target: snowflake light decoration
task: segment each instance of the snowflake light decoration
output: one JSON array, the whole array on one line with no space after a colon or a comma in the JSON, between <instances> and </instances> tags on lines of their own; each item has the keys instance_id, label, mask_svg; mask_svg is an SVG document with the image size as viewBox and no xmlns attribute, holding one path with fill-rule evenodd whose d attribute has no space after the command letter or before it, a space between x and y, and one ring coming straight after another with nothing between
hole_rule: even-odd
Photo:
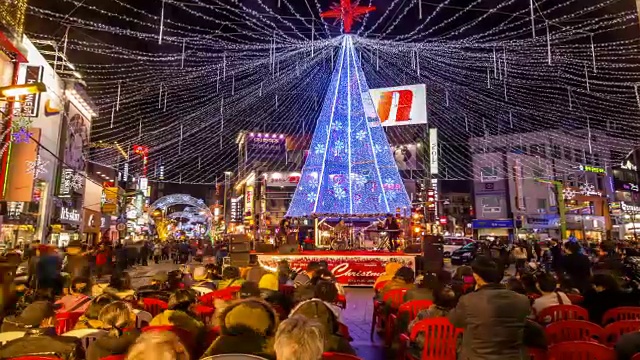
<instances>
[{"instance_id":1,"label":"snowflake light decoration","mask_svg":"<svg viewBox=\"0 0 640 360\"><path fill-rule=\"evenodd\" d=\"M334 148L334 156L339 156L345 149L345 145L343 141L339 140L338 139L335 143Z\"/></svg>"},{"instance_id":2,"label":"snowflake light decoration","mask_svg":"<svg viewBox=\"0 0 640 360\"><path fill-rule=\"evenodd\" d=\"M317 144L314 149L314 153L317 154L323 154L325 152L325 148L323 144Z\"/></svg>"},{"instance_id":3,"label":"snowflake light decoration","mask_svg":"<svg viewBox=\"0 0 640 360\"><path fill-rule=\"evenodd\" d=\"M80 191L84 186L84 178L83 174L79 173L75 173L69 180L69 186L75 191Z\"/></svg>"},{"instance_id":4,"label":"snowflake light decoration","mask_svg":"<svg viewBox=\"0 0 640 360\"><path fill-rule=\"evenodd\" d=\"M337 199L342 200L346 198L346 192L344 188L337 184L335 184L333 188L334 196Z\"/></svg>"},{"instance_id":5,"label":"snowflake light decoration","mask_svg":"<svg viewBox=\"0 0 640 360\"><path fill-rule=\"evenodd\" d=\"M37 155L36 159L33 161L27 161L27 173L30 173L34 175L34 178L36 178L43 174L47 173L48 171L46 168L47 164L48 166L49 161L43 161L40 156L41 155Z\"/></svg>"},{"instance_id":6,"label":"snowflake light decoration","mask_svg":"<svg viewBox=\"0 0 640 360\"><path fill-rule=\"evenodd\" d=\"M307 193L307 201L312 203L316 201L315 200L316 194L312 192L308 192L310 193Z\"/></svg>"},{"instance_id":7,"label":"snowflake light decoration","mask_svg":"<svg viewBox=\"0 0 640 360\"><path fill-rule=\"evenodd\" d=\"M30 139L33 134L30 132L25 128L22 128L12 134L14 144L15 143L28 143Z\"/></svg>"},{"instance_id":8,"label":"snowflake light decoration","mask_svg":"<svg viewBox=\"0 0 640 360\"><path fill-rule=\"evenodd\" d=\"M360 141L364 141L366 137L366 131L362 130L360 130L356 135L356 139Z\"/></svg>"},{"instance_id":9,"label":"snowflake light decoration","mask_svg":"<svg viewBox=\"0 0 640 360\"><path fill-rule=\"evenodd\" d=\"M337 121L333 124L333 129L336 130L342 130L343 128L343 124L341 122Z\"/></svg>"},{"instance_id":10,"label":"snowflake light decoration","mask_svg":"<svg viewBox=\"0 0 640 360\"><path fill-rule=\"evenodd\" d=\"M382 146L378 144L376 144L375 143L374 148L375 153L381 153L382 151Z\"/></svg>"},{"instance_id":11,"label":"snowflake light decoration","mask_svg":"<svg viewBox=\"0 0 640 360\"><path fill-rule=\"evenodd\" d=\"M12 132L17 132L23 129L29 128L33 122L34 121L30 118L24 117L19 117L13 120L12 119L11 128Z\"/></svg>"},{"instance_id":12,"label":"snowflake light decoration","mask_svg":"<svg viewBox=\"0 0 640 360\"><path fill-rule=\"evenodd\" d=\"M563 197L566 199L574 199L577 193L575 190L568 188L564 188L563 191Z\"/></svg>"}]
</instances>

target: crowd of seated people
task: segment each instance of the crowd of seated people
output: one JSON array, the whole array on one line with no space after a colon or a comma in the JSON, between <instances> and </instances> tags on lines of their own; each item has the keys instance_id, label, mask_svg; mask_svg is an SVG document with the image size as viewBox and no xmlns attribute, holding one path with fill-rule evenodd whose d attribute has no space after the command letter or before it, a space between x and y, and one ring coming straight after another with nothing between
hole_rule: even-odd
<instances>
[{"instance_id":1,"label":"crowd of seated people","mask_svg":"<svg viewBox=\"0 0 640 360\"><path fill-rule=\"evenodd\" d=\"M72 278L62 296L54 297L53 292L42 289L35 292L24 309L3 319L1 332L20 331L25 334L0 346L0 359L42 354L44 348L47 355L68 360L99 360L112 355L126 355L127 359L187 359L226 354L252 354L268 359L293 359L294 353L297 359L317 360L327 351L356 354L341 330L342 307L337 305L342 288L337 285L334 277L323 263L312 263L304 272L294 273L287 264L280 264L277 272L250 270L243 274L258 281L249 281L241 276L243 272L235 267L226 267L218 279L207 267L197 267L192 271L160 272L152 276L150 283L137 289L132 289L130 276L125 272L115 272L107 283L91 286L85 277ZM215 300L215 309L199 300L205 297L193 289L207 284L215 294L223 292L227 295ZM145 310L151 301L161 305L146 324L140 326L136 314ZM78 314L69 327L59 332L57 315ZM81 334L100 333L87 345L77 336ZM209 310L215 310L215 317L204 317Z\"/></svg>"},{"instance_id":2,"label":"crowd of seated people","mask_svg":"<svg viewBox=\"0 0 640 360\"><path fill-rule=\"evenodd\" d=\"M588 275L585 281L585 264L591 263L590 259L580 251L580 246L574 242L556 246L564 248L557 256L564 256L552 267L554 272L542 272L534 264L521 266L515 277L506 278L502 267L489 257L479 256L468 266L459 267L453 276L447 271L425 275L415 285L412 270L398 266L387 268L396 269L394 276L387 273L381 276L377 283L375 301L382 305L376 310L381 314L377 324L393 321L392 341L406 342L410 347L407 351L416 359L420 359L423 349L430 346L425 340L428 334L419 333L414 338L411 331L427 319L444 319L460 331L456 348L457 359L527 359L526 351L535 347L546 352L550 344L546 334L546 326L554 320L548 314L552 307L575 304L584 309L585 319L604 328L605 315L609 310L625 307L636 308L638 316L634 317L640 322L640 292L636 283L622 277L615 271L609 271L621 261L614 261L601 251L596 252L599 256L592 261L600 266L587 267ZM619 359L628 360L635 354L640 353L640 323L636 331L623 335L615 346ZM412 315L408 324L402 324L401 316L410 313L405 305L423 306ZM399 290L404 294L400 302L395 295Z\"/></svg>"}]
</instances>

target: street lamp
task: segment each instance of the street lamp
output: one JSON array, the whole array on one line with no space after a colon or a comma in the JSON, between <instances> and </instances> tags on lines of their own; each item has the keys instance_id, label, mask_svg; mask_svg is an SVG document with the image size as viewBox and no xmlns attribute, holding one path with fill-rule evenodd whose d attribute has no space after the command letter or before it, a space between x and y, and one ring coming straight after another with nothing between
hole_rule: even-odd
<instances>
[{"instance_id":1,"label":"street lamp","mask_svg":"<svg viewBox=\"0 0 640 360\"><path fill-rule=\"evenodd\" d=\"M14 85L2 87L0 87L0 96L7 98L12 98L29 95L36 94L47 91L46 85L40 81L35 83L18 85Z\"/></svg>"}]
</instances>

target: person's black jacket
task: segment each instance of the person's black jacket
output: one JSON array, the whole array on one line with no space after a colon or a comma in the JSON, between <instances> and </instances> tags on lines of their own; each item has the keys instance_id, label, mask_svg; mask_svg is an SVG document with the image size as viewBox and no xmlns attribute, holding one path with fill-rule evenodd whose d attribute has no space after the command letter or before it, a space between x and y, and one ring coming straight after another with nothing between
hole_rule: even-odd
<instances>
[{"instance_id":1,"label":"person's black jacket","mask_svg":"<svg viewBox=\"0 0 640 360\"><path fill-rule=\"evenodd\" d=\"M562 261L562 267L573 283L574 286L582 292L589 290L589 281L591 274L591 264L589 258L585 255L575 253L563 256Z\"/></svg>"},{"instance_id":2,"label":"person's black jacket","mask_svg":"<svg viewBox=\"0 0 640 360\"><path fill-rule=\"evenodd\" d=\"M86 360L99 360L102 358L113 355L119 355L126 354L130 346L136 341L140 334L140 330L134 329L133 330L124 332L122 335L118 336L110 334L105 336L99 337L88 347Z\"/></svg>"},{"instance_id":3,"label":"person's black jacket","mask_svg":"<svg viewBox=\"0 0 640 360\"><path fill-rule=\"evenodd\" d=\"M562 251L560 245L556 245L551 247L550 246L549 252L550 251L552 257L551 264L552 269L553 269L557 272L558 272L562 270L562 256L563 258Z\"/></svg>"},{"instance_id":4,"label":"person's black jacket","mask_svg":"<svg viewBox=\"0 0 640 360\"><path fill-rule=\"evenodd\" d=\"M85 353L80 339L76 337L62 336L53 336L45 335L41 329L33 329L28 331L24 337L12 340L0 347L0 359L5 359L33 355L49 355L59 357L65 360L80 360L85 359Z\"/></svg>"},{"instance_id":5,"label":"person's black jacket","mask_svg":"<svg viewBox=\"0 0 640 360\"><path fill-rule=\"evenodd\" d=\"M620 337L615 345L615 349L617 357L617 360L631 360L636 353L640 353L640 332L634 332L625 334Z\"/></svg>"},{"instance_id":6,"label":"person's black jacket","mask_svg":"<svg viewBox=\"0 0 640 360\"><path fill-rule=\"evenodd\" d=\"M284 310L285 314L288 314L292 308L293 304L291 299L285 296L280 292L267 289L260 289L261 294L261 298L271 305L275 305L279 307Z\"/></svg>"},{"instance_id":7,"label":"person's black jacket","mask_svg":"<svg viewBox=\"0 0 640 360\"><path fill-rule=\"evenodd\" d=\"M588 310L589 316L589 321L598 324L602 324L603 316L608 310L618 307L625 306L630 306L634 305L631 298L634 294L627 293L619 290L605 290L601 292L597 292L591 289L584 294L584 300L580 306Z\"/></svg>"},{"instance_id":8,"label":"person's black jacket","mask_svg":"<svg viewBox=\"0 0 640 360\"><path fill-rule=\"evenodd\" d=\"M593 265L593 271L596 273L609 273L615 277L618 278L622 276L624 272L623 268L624 266L622 258L618 254L612 253L614 254L609 254L599 257L597 263Z\"/></svg>"}]
</instances>

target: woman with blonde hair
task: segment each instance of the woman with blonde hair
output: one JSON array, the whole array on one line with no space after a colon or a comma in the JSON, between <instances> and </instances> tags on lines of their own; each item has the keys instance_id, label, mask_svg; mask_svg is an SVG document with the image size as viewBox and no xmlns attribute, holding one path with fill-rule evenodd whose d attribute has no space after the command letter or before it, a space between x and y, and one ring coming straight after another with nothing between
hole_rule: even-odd
<instances>
[{"instance_id":1,"label":"woman with blonde hair","mask_svg":"<svg viewBox=\"0 0 640 360\"><path fill-rule=\"evenodd\" d=\"M177 335L169 331L158 332L160 331L148 331L141 335L130 349L125 360L145 360L149 359L160 360L190 360L189 352L182 343Z\"/></svg>"},{"instance_id":2,"label":"woman with blonde hair","mask_svg":"<svg viewBox=\"0 0 640 360\"><path fill-rule=\"evenodd\" d=\"M126 354L130 346L134 344L140 334L139 330L135 328L136 317L127 303L121 301L117 301L106 306L100 311L99 320L103 323L104 329L109 331L108 335L97 338L89 347L87 351L87 360L97 360L109 356Z\"/></svg>"}]
</instances>

